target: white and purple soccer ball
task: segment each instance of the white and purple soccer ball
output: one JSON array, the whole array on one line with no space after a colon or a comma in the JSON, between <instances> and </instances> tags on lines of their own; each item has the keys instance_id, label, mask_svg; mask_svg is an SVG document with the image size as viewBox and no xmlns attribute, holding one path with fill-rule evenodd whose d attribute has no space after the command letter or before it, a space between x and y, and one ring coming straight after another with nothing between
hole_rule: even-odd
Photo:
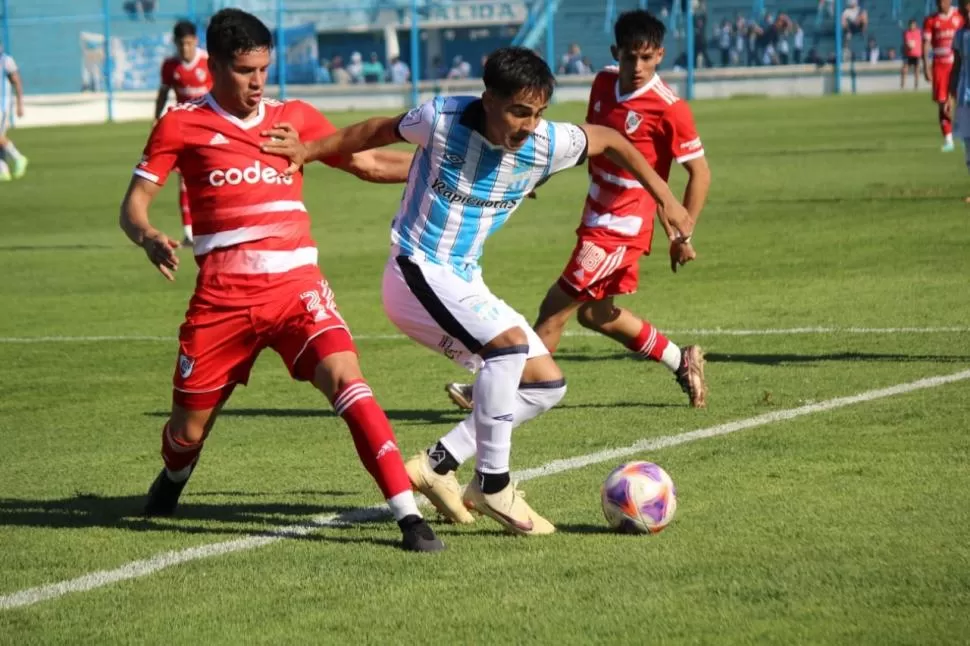
<instances>
[{"instance_id":1,"label":"white and purple soccer ball","mask_svg":"<svg viewBox=\"0 0 970 646\"><path fill-rule=\"evenodd\" d=\"M602 486L601 494L603 511L608 524L618 531L626 533L658 533L669 524L675 514L677 505L675 485L669 475L658 465L642 460L621 465L611 472Z\"/></svg>"}]
</instances>

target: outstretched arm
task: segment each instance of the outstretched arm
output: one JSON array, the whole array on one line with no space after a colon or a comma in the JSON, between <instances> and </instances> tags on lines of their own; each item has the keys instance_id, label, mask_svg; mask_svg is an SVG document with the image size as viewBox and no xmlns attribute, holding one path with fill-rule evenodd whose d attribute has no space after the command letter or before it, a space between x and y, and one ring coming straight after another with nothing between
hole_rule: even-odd
<instances>
[{"instance_id":1,"label":"outstretched arm","mask_svg":"<svg viewBox=\"0 0 970 646\"><path fill-rule=\"evenodd\" d=\"M413 153L404 151L375 149L357 153L349 157L341 158L339 162L330 164L335 167L350 173L363 180L375 183L401 183L406 182L413 158Z\"/></svg>"},{"instance_id":2,"label":"outstretched arm","mask_svg":"<svg viewBox=\"0 0 970 646\"><path fill-rule=\"evenodd\" d=\"M658 214L666 230L673 233L672 237L684 239L689 238L694 226L687 211L675 197L666 182L662 179L633 145L618 132L608 127L584 124L582 128L586 134L588 143L587 154L591 156L606 154L612 161L632 174L654 198L658 206Z\"/></svg>"},{"instance_id":3,"label":"outstretched arm","mask_svg":"<svg viewBox=\"0 0 970 646\"><path fill-rule=\"evenodd\" d=\"M154 114L154 120L157 121L161 116L164 110L168 97L170 89L168 85L162 84L159 88L156 98Z\"/></svg>"},{"instance_id":4,"label":"outstretched arm","mask_svg":"<svg viewBox=\"0 0 970 646\"><path fill-rule=\"evenodd\" d=\"M24 116L24 104L23 100L24 96L22 80L19 72L15 71L8 75L14 91L16 102L16 114L19 118Z\"/></svg>"}]
</instances>

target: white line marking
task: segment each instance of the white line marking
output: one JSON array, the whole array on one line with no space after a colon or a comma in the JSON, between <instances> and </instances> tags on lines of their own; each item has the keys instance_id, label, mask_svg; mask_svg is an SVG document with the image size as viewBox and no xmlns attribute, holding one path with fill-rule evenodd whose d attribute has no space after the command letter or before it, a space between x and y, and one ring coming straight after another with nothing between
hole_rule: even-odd
<instances>
[{"instance_id":1,"label":"white line marking","mask_svg":"<svg viewBox=\"0 0 970 646\"><path fill-rule=\"evenodd\" d=\"M849 327L817 327L751 329L721 329L723 328L664 330L666 335L721 336L754 336L839 334L866 335L961 333L970 333L970 327L906 327L884 328ZM169 336L126 335L74 336L0 337L0 344L35 344L39 343L136 341L153 342L175 342L178 338ZM362 334L354 336L355 340L367 341L378 340L405 340L406 336L398 334ZM584 330L566 330L563 336L578 337L589 337L602 336L595 332Z\"/></svg>"},{"instance_id":2,"label":"white line marking","mask_svg":"<svg viewBox=\"0 0 970 646\"><path fill-rule=\"evenodd\" d=\"M264 546L289 537L306 535L322 527L333 527L387 516L387 507L380 506L360 509L338 515L317 516L302 524L281 527L269 533L159 554L151 558L132 562L115 569L101 571L53 584L23 590L0 598L0 609L12 609L31 605L71 593L95 589L112 583L139 578L181 563ZM645 439L628 446L550 462L542 466L513 473L513 479L524 481L556 474L649 451L657 450L795 418L970 379L970 369L953 374L931 377L893 386L765 414L746 419L670 436Z\"/></svg>"}]
</instances>

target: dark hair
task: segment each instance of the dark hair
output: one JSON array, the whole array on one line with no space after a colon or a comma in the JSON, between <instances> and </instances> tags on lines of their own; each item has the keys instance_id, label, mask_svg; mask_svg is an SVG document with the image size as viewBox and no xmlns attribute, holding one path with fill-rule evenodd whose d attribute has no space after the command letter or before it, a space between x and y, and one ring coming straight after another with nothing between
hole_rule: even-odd
<instances>
[{"instance_id":1,"label":"dark hair","mask_svg":"<svg viewBox=\"0 0 970 646\"><path fill-rule=\"evenodd\" d=\"M231 63L235 55L263 48L272 49L273 41L271 32L256 16L235 8L229 8L221 10L212 16L206 32L206 48L210 57L224 64Z\"/></svg>"},{"instance_id":2,"label":"dark hair","mask_svg":"<svg viewBox=\"0 0 970 646\"><path fill-rule=\"evenodd\" d=\"M617 48L628 51L638 49L644 45L656 48L662 47L666 29L662 21L650 13L644 10L636 10L623 13L618 17L614 27L615 44Z\"/></svg>"},{"instance_id":3,"label":"dark hair","mask_svg":"<svg viewBox=\"0 0 970 646\"><path fill-rule=\"evenodd\" d=\"M197 30L195 24L187 20L180 20L175 25L173 31L173 37L176 42L183 38L197 36Z\"/></svg>"},{"instance_id":4,"label":"dark hair","mask_svg":"<svg viewBox=\"0 0 970 646\"><path fill-rule=\"evenodd\" d=\"M538 92L547 98L551 98L556 84L555 77L546 62L531 49L520 47L504 47L491 52L484 66L483 79L486 89L501 97L511 97L523 90Z\"/></svg>"}]
</instances>

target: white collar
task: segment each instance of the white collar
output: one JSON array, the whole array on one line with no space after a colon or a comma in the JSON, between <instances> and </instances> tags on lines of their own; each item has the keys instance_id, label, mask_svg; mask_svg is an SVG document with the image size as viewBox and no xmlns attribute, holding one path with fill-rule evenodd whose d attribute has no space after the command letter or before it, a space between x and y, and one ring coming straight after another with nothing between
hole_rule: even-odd
<instances>
[{"instance_id":1,"label":"white collar","mask_svg":"<svg viewBox=\"0 0 970 646\"><path fill-rule=\"evenodd\" d=\"M265 105L262 99L258 105L256 115L244 121L225 111L215 100L211 93L205 96L206 102L216 113L243 130L249 130L259 125L263 120L265 113Z\"/></svg>"},{"instance_id":2,"label":"white collar","mask_svg":"<svg viewBox=\"0 0 970 646\"><path fill-rule=\"evenodd\" d=\"M192 60L187 62L179 58L180 66L187 68L192 67L198 63L202 56L202 49L197 47L196 55L194 56Z\"/></svg>"},{"instance_id":3,"label":"white collar","mask_svg":"<svg viewBox=\"0 0 970 646\"><path fill-rule=\"evenodd\" d=\"M620 88L619 80L618 78L615 84L616 103L623 103L638 98L648 91L660 81L659 75L655 73L653 77L645 84L640 88L624 96L620 94Z\"/></svg>"}]
</instances>

